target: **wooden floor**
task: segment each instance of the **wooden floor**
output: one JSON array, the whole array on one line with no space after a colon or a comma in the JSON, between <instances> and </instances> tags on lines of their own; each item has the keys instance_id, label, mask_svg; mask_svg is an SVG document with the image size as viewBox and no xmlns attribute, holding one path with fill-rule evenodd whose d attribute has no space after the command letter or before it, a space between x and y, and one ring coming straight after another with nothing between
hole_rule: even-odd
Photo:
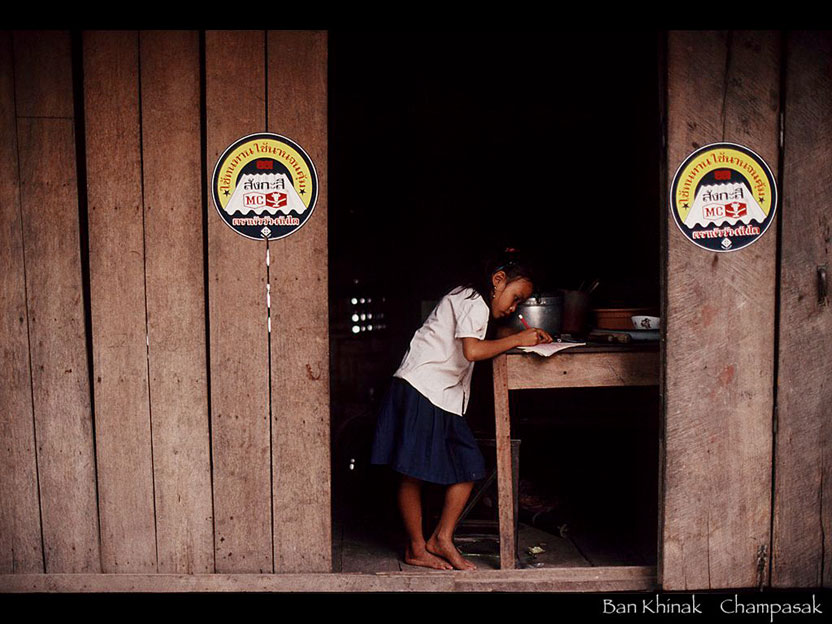
<instances>
[{"instance_id":1,"label":"wooden floor","mask_svg":"<svg viewBox=\"0 0 832 624\"><path fill-rule=\"evenodd\" d=\"M518 530L518 568L582 568L620 566L656 566L655 557L627 540L626 536L616 536L597 531L573 535L567 530L563 535L550 533L520 522ZM336 524L334 528L333 567L335 572L354 573L369 573L424 570L403 562L401 536L374 530L372 526L359 527ZM465 557L474 562L480 570L499 569L499 546L495 536L473 535L467 537L460 531L457 537L457 545Z\"/></svg>"}]
</instances>

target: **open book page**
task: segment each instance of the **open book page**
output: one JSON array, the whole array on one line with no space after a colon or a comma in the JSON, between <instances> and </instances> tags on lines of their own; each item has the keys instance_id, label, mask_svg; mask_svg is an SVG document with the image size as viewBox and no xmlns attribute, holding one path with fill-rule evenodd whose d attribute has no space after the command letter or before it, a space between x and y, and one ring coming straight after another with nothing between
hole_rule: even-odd
<instances>
[{"instance_id":1,"label":"open book page","mask_svg":"<svg viewBox=\"0 0 832 624\"><path fill-rule=\"evenodd\" d=\"M524 346L518 347L521 351L536 353L542 356L548 357L560 351L571 347L582 346L586 344L585 342L552 342L530 346Z\"/></svg>"}]
</instances>

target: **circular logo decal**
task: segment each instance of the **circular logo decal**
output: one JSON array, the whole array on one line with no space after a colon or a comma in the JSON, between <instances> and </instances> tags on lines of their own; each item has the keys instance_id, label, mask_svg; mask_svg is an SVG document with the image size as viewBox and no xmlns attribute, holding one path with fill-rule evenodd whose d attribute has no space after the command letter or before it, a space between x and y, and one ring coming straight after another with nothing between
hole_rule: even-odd
<instances>
[{"instance_id":1,"label":"circular logo decal","mask_svg":"<svg viewBox=\"0 0 832 624\"><path fill-rule=\"evenodd\" d=\"M690 154L675 172L670 192L671 211L678 227L689 240L703 249L720 252L735 251L750 245L765 233L774 218L777 202L775 181L769 167L762 158L748 148L737 144L721 142L707 145Z\"/></svg>"},{"instance_id":2,"label":"circular logo decal","mask_svg":"<svg viewBox=\"0 0 832 624\"><path fill-rule=\"evenodd\" d=\"M314 209L318 194L317 174L311 159L299 145L287 138L273 133L257 133L241 138L226 149L217 162L212 179L212 194L215 205L222 219L234 230L245 237L258 240L283 238L293 233L308 220Z\"/></svg>"}]
</instances>

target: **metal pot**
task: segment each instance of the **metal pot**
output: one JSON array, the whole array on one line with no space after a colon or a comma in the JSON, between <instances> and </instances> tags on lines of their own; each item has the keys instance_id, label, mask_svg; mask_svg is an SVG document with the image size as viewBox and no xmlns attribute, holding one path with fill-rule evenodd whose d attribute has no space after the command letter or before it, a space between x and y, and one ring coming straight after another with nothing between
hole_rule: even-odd
<instances>
[{"instance_id":1,"label":"metal pot","mask_svg":"<svg viewBox=\"0 0 832 624\"><path fill-rule=\"evenodd\" d=\"M563 293L543 293L529 298L522 304L518 306L514 315L512 315L509 327L513 330L519 331L526 328L519 319L518 314L522 314L529 326L540 328L552 335L561 333L562 329L563 301Z\"/></svg>"}]
</instances>

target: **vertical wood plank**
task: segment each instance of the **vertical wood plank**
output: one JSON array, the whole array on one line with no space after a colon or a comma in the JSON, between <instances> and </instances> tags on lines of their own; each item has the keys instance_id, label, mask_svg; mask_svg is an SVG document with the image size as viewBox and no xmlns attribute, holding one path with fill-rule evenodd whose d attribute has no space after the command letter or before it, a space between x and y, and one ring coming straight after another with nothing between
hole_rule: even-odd
<instances>
[{"instance_id":1,"label":"vertical wood plank","mask_svg":"<svg viewBox=\"0 0 832 624\"><path fill-rule=\"evenodd\" d=\"M83 42L90 269L96 438L98 464L102 570L106 572L157 572L151 437L147 375L147 344L138 80L138 34L134 32L85 32Z\"/></svg>"},{"instance_id":2,"label":"vertical wood plank","mask_svg":"<svg viewBox=\"0 0 832 624\"><path fill-rule=\"evenodd\" d=\"M668 232L666 376L663 555L660 562L663 589L681 590L752 587L765 582L760 576L760 552L769 545L773 387L773 357L776 250L776 224L759 241L737 252L718 254L695 247L680 233L668 211ZM779 34L765 32L672 32L669 36L668 71L668 177L691 151L705 144L722 140L744 144L762 156L776 176L779 102Z\"/></svg>"},{"instance_id":3,"label":"vertical wood plank","mask_svg":"<svg viewBox=\"0 0 832 624\"><path fill-rule=\"evenodd\" d=\"M684 254L696 255L696 266L702 266L707 253L694 247L681 236L670 218L668 228L667 286L665 438L664 491L663 559L659 562L663 589L689 589L710 587L709 551L709 503L712 486L707 474L708 465L702 465L702 454L709 456L708 443L717 438L703 427L707 407L698 401L694 412L683 402L690 395L684 373L695 365L701 371L704 365L691 361L699 350L690 351L694 331L686 342L683 329L687 323L701 324L702 312L698 299L703 293L701 286L696 292L689 289L696 284L678 284L686 276L679 268L685 264ZM723 113L712 104L722 102L727 51L727 33L703 32L699 33L670 33L668 43L668 113L667 144L669 188L678 163L698 146L717 141L722 137ZM711 115L701 115L701 101L712 102ZM689 279L695 279L695 271L688 271Z\"/></svg>"},{"instance_id":4,"label":"vertical wood plank","mask_svg":"<svg viewBox=\"0 0 832 624\"><path fill-rule=\"evenodd\" d=\"M302 228L288 237L270 243L272 336L271 355L274 544L276 572L331 572L331 502L327 205L327 33L310 32L269 31L268 36L268 78L269 130L293 139L303 147L314 163L319 180L319 194L314 213Z\"/></svg>"},{"instance_id":5,"label":"vertical wood plank","mask_svg":"<svg viewBox=\"0 0 832 624\"><path fill-rule=\"evenodd\" d=\"M140 33L141 95L147 297L151 412L153 431L153 457L159 573L211 573L214 569L213 523L205 329L201 183L199 32L148 31Z\"/></svg>"},{"instance_id":6,"label":"vertical wood plank","mask_svg":"<svg viewBox=\"0 0 832 624\"><path fill-rule=\"evenodd\" d=\"M787 34L785 104L779 343L778 393L772 567L772 585L779 587L832 587L832 558L824 554L832 552L832 452L832 427L829 416L832 394L832 313L829 300L819 301L818 267L832 271L830 240L832 226L827 199L832 191L832 35L828 32L794 32Z\"/></svg>"},{"instance_id":7,"label":"vertical wood plank","mask_svg":"<svg viewBox=\"0 0 832 624\"><path fill-rule=\"evenodd\" d=\"M268 412L268 337L266 319L266 283L265 244L247 239L232 231L217 214L215 206L209 205L208 219L209 303L211 399L216 567L216 572L273 572L271 509L270 438ZM261 31L224 32L210 31L205 34L206 58L206 147L209 178L220 155L234 141L246 135L265 130L265 33Z\"/></svg>"},{"instance_id":8,"label":"vertical wood plank","mask_svg":"<svg viewBox=\"0 0 832 624\"><path fill-rule=\"evenodd\" d=\"M25 250L34 408L46 573L100 572L98 512L95 485L95 468L81 268L71 58L69 33L57 31L43 32L32 31L14 34L16 92L23 94L17 105L22 209Z\"/></svg>"},{"instance_id":9,"label":"vertical wood plank","mask_svg":"<svg viewBox=\"0 0 832 624\"><path fill-rule=\"evenodd\" d=\"M18 116L35 117L48 117L70 119L74 118L73 81L69 35L68 31L16 31L14 35L15 89ZM49 78L48 89L42 80ZM52 56L47 53L48 49L52 49Z\"/></svg>"},{"instance_id":10,"label":"vertical wood plank","mask_svg":"<svg viewBox=\"0 0 832 624\"><path fill-rule=\"evenodd\" d=\"M514 569L516 556L514 507L515 503L512 476L511 441L507 357L504 353L492 359L495 414L495 429L498 499L500 543L500 569Z\"/></svg>"},{"instance_id":11,"label":"vertical wood plank","mask_svg":"<svg viewBox=\"0 0 832 624\"><path fill-rule=\"evenodd\" d=\"M0 147L0 156L7 165L7 175L0 176L0 259L3 269L0 273L0 363L3 373L3 382L0 386L0 485L0 570L4 573L44 573L36 462L29 346L28 315L26 304L24 256L18 173L18 145L16 129L12 35L7 32L0 32Z\"/></svg>"}]
</instances>

